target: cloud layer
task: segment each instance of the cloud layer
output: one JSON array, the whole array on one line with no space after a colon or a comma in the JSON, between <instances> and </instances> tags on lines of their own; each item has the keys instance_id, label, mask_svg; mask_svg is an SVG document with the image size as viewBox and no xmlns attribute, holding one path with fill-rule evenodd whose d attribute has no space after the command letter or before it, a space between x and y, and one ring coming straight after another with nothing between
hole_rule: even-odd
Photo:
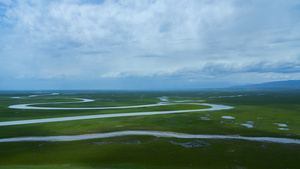
<instances>
[{"instance_id":1,"label":"cloud layer","mask_svg":"<svg viewBox=\"0 0 300 169\"><path fill-rule=\"evenodd\" d=\"M73 88L111 88L118 82L124 85L115 85L116 88L127 88L135 83L142 83L145 88L152 87L145 84L156 84L157 88L167 88L175 84L180 88L216 86L244 83L251 83L278 80L300 79L300 33L300 4L295 0L284 1L278 0L249 1L235 0L222 1L214 0L182 0L178 1L170 0L110 0L106 1L86 0L43 1L35 0L23 0L18 1L0 0L0 58L0 87L8 90L12 83L28 84L35 83L36 88L43 81L48 84L47 88L65 88L75 81L79 84ZM100 82L108 86L87 85ZM78 83L84 81L88 83Z\"/></svg>"}]
</instances>

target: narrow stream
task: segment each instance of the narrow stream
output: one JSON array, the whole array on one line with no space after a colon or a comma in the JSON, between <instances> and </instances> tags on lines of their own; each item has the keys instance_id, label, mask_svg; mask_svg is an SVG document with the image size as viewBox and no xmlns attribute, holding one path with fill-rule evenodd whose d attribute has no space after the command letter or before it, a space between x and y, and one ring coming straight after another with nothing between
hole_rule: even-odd
<instances>
[{"instance_id":1,"label":"narrow stream","mask_svg":"<svg viewBox=\"0 0 300 169\"><path fill-rule=\"evenodd\" d=\"M265 137L253 137L237 136L215 135L188 134L182 133L169 132L153 131L120 131L116 132L104 133L86 134L82 135L64 136L50 136L30 137L26 137L8 138L0 139L0 143L5 142L12 142L33 141L72 141L82 140L95 139L113 137L119 136L138 135L147 135L159 137L181 138L186 139L229 139L246 140L250 141L269 142L277 143L294 144L300 144L300 140L298 139L283 138Z\"/></svg>"}]
</instances>

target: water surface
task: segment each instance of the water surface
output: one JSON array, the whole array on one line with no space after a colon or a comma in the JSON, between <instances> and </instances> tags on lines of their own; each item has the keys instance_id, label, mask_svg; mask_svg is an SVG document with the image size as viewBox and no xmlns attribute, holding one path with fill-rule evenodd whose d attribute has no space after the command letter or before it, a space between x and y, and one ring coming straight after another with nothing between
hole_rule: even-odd
<instances>
[{"instance_id":1,"label":"water surface","mask_svg":"<svg viewBox=\"0 0 300 169\"><path fill-rule=\"evenodd\" d=\"M3 142L11 142L32 141L74 141L81 140L96 139L103 138L120 136L135 135L147 135L159 137L181 138L186 139L227 139L246 140L250 141L269 142L279 143L292 144L300 144L300 140L298 139L283 138L267 137L250 137L240 136L218 135L209 135L193 134L177 133L173 132L151 131L120 131L116 132L105 133L87 134L82 135L64 136L54 136L32 137L26 137L12 138L8 138L0 139L0 143Z\"/></svg>"}]
</instances>

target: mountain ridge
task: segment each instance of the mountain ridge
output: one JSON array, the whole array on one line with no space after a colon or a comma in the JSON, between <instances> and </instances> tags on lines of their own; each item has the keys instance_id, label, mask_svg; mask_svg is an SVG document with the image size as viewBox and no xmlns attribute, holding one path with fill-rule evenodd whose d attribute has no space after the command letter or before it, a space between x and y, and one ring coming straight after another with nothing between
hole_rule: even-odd
<instances>
[{"instance_id":1,"label":"mountain ridge","mask_svg":"<svg viewBox=\"0 0 300 169\"><path fill-rule=\"evenodd\" d=\"M252 90L269 89L300 89L300 80L288 80L286 81L276 81L263 83L255 84L245 85L229 87L232 89L245 89Z\"/></svg>"}]
</instances>

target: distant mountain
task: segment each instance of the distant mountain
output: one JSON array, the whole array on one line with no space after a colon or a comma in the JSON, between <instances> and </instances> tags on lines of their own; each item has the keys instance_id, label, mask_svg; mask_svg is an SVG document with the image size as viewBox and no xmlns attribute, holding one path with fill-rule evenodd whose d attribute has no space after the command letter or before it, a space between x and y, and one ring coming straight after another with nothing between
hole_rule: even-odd
<instances>
[{"instance_id":1,"label":"distant mountain","mask_svg":"<svg viewBox=\"0 0 300 169\"><path fill-rule=\"evenodd\" d=\"M283 90L290 89L300 89L300 80L291 80L287 81L279 81L263 83L259 84L254 84L250 85L238 86L232 87L230 88L236 89L240 89L257 90L272 90L279 89Z\"/></svg>"}]
</instances>

